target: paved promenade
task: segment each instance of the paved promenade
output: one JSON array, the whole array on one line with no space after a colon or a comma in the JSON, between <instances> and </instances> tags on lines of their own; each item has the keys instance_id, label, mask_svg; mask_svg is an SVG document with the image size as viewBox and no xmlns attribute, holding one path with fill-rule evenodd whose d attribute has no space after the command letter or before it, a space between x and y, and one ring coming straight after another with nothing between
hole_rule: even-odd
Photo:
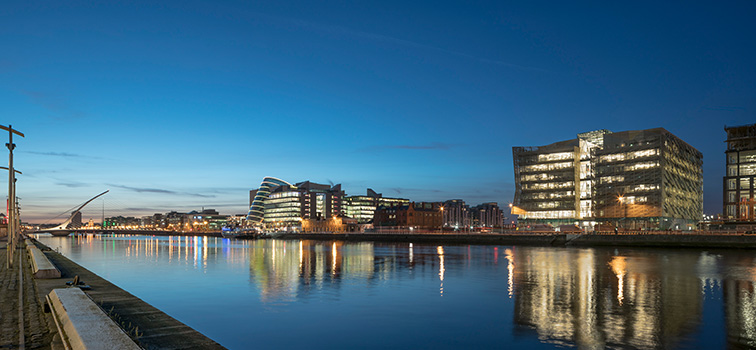
<instances>
[{"instance_id":1,"label":"paved promenade","mask_svg":"<svg viewBox=\"0 0 756 350\"><path fill-rule=\"evenodd\" d=\"M7 250L5 238L0 241L0 290L0 348L27 349L62 349L62 345L59 341L54 344L53 339L57 334L54 324L49 324L53 320L43 311L44 301L38 297L38 293L26 252L21 246L14 254L15 262L10 270L7 265Z\"/></svg>"}]
</instances>

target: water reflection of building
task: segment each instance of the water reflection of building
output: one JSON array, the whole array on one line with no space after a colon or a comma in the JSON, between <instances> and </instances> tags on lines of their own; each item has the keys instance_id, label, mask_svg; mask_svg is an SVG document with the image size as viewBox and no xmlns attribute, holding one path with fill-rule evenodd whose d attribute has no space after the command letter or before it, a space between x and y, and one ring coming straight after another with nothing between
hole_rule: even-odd
<instances>
[{"instance_id":1,"label":"water reflection of building","mask_svg":"<svg viewBox=\"0 0 756 350\"><path fill-rule=\"evenodd\" d=\"M378 281L407 277L407 272L417 268L419 275L425 275L430 268L439 280L442 295L445 272L445 262L458 264L467 259L467 255L445 254L442 247L430 246L416 246L406 243L376 245L372 242L314 241L305 240L297 241L260 240L250 243L249 255L250 263L250 279L259 289L262 300L267 302L292 300L305 297L311 292L325 288L338 290L344 280L363 281L368 287Z\"/></svg>"},{"instance_id":2,"label":"water reflection of building","mask_svg":"<svg viewBox=\"0 0 756 350\"><path fill-rule=\"evenodd\" d=\"M669 347L688 332L693 331L701 316L702 306L699 280L695 277L696 255L684 255L667 260L661 255L657 258L642 258L620 257L590 249L578 250L555 250L551 248L537 248L517 247L514 252L514 260L517 267L514 277L515 322L535 330L542 341L584 347L630 346L643 348L656 347Z\"/></svg>"},{"instance_id":3,"label":"water reflection of building","mask_svg":"<svg viewBox=\"0 0 756 350\"><path fill-rule=\"evenodd\" d=\"M724 281L723 286L723 296L725 315L728 343L750 348L756 348L756 292L754 288L756 277L756 270L752 269L752 275L745 278L729 278Z\"/></svg>"},{"instance_id":4,"label":"water reflection of building","mask_svg":"<svg viewBox=\"0 0 756 350\"><path fill-rule=\"evenodd\" d=\"M284 300L297 297L306 292L313 286L318 287L326 283L339 285L342 273L354 276L359 276L367 280L371 279L376 271L374 262L373 243L356 243L346 246L340 241L294 241L260 240L252 243L250 247L250 272L252 281L259 287L262 300Z\"/></svg>"}]
</instances>

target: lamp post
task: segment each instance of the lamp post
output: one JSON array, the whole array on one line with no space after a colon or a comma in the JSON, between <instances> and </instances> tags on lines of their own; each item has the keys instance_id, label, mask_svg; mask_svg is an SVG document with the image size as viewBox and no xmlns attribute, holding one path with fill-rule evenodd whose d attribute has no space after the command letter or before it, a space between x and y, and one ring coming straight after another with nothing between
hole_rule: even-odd
<instances>
[{"instance_id":1,"label":"lamp post","mask_svg":"<svg viewBox=\"0 0 756 350\"><path fill-rule=\"evenodd\" d=\"M13 165L13 152L15 145L13 142L13 135L14 133L24 138L24 134L18 131L13 129L11 125L7 126L7 127L0 125L0 129L5 130L9 132L9 141L6 145L9 150L9 161L8 170L9 174L8 207L8 242L6 246L7 250L8 266L12 268L13 256L17 243L16 231L17 221L15 186L15 171Z\"/></svg>"},{"instance_id":2,"label":"lamp post","mask_svg":"<svg viewBox=\"0 0 756 350\"><path fill-rule=\"evenodd\" d=\"M625 202L625 198L621 195L619 195L617 199L620 204L620 206L623 211L623 216L621 220L623 224L624 224L627 217L627 206ZM623 227L624 229L626 225L622 225Z\"/></svg>"},{"instance_id":3,"label":"lamp post","mask_svg":"<svg viewBox=\"0 0 756 350\"><path fill-rule=\"evenodd\" d=\"M10 187L9 185L8 210L8 214L6 228L7 238L6 251L8 267L11 268L13 264L15 248L17 244L17 240L15 234L18 228L17 217L18 219L18 209L16 205L17 203L15 196L15 183L16 179L15 176L9 177L13 183L13 198L10 194ZM9 167L0 166L0 169L9 170ZM19 170L14 170L15 173L22 174Z\"/></svg>"}]
</instances>

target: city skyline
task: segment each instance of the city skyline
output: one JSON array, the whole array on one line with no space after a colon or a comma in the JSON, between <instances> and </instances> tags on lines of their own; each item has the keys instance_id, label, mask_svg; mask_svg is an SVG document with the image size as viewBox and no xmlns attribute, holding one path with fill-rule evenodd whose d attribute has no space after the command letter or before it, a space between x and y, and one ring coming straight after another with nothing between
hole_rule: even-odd
<instances>
[{"instance_id":1,"label":"city skyline","mask_svg":"<svg viewBox=\"0 0 756 350\"><path fill-rule=\"evenodd\" d=\"M512 146L544 145L599 128L617 131L665 128L703 153L705 214L722 212L722 180L725 173L725 127L754 123L755 69L756 47L750 43L756 27L748 15L756 9L750 2L684 4L510 4L488 3L454 4L386 2L375 4L284 3L266 4L187 2L156 5L148 2L97 5L47 2L33 4L11 1L0 19L0 117L27 136L14 139L22 221L45 221L107 189L112 191L104 198L105 215L150 215L157 212L214 208L225 214L241 214L248 210L248 194L266 176L321 183L341 183L347 194L363 194L368 187L387 196L437 202L459 198L471 203L497 202L503 208L514 199ZM83 219L100 218L101 201L84 210Z\"/></svg>"}]
</instances>

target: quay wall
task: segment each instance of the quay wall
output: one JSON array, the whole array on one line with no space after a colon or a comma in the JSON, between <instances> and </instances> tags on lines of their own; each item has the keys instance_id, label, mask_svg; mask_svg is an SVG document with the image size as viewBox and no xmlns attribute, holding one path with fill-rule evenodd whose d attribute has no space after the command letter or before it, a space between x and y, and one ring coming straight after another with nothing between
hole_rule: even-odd
<instances>
[{"instance_id":1,"label":"quay wall","mask_svg":"<svg viewBox=\"0 0 756 350\"><path fill-rule=\"evenodd\" d=\"M281 239L343 240L348 241L373 241L460 244L509 245L568 246L621 246L644 247L717 248L756 249L756 234L682 234L676 233L668 234L664 233L628 234L577 234L555 233L476 233L460 234L392 233L388 234L374 233L316 233L300 234L293 233L276 236Z\"/></svg>"},{"instance_id":2,"label":"quay wall","mask_svg":"<svg viewBox=\"0 0 756 350\"><path fill-rule=\"evenodd\" d=\"M662 247L699 248L743 248L752 249L756 248L756 235L752 234L656 234L634 235L613 235L609 234L601 235L576 235L570 239L566 239L567 245L576 246L629 246Z\"/></svg>"},{"instance_id":3,"label":"quay wall","mask_svg":"<svg viewBox=\"0 0 756 350\"><path fill-rule=\"evenodd\" d=\"M557 246L564 245L565 235L523 234L512 235L500 234L403 234L392 233L390 234L368 233L347 233L329 234L312 233L310 234L286 234L275 237L282 239L302 239L325 240L368 241L405 242L430 243L465 244L521 245L544 245Z\"/></svg>"}]
</instances>

